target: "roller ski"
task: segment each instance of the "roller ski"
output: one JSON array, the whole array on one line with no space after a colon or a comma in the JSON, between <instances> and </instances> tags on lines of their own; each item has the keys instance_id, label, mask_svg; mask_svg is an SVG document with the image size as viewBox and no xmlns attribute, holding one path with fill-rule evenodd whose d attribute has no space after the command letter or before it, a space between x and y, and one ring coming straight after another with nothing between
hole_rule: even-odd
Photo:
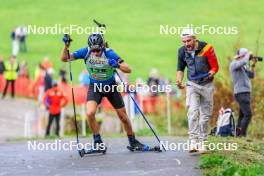
<instances>
[{"instance_id":1,"label":"roller ski","mask_svg":"<svg viewBox=\"0 0 264 176\"><path fill-rule=\"evenodd\" d=\"M130 143L130 146L126 146L128 147L126 148L132 152L161 152L163 151L159 148L161 147L155 146L156 147L151 147L145 144L140 143L137 139L134 138L133 141L128 142Z\"/></svg>"},{"instance_id":2,"label":"roller ski","mask_svg":"<svg viewBox=\"0 0 264 176\"><path fill-rule=\"evenodd\" d=\"M106 154L107 148L103 142L101 141L97 142L95 142L93 147L89 149L82 149L78 151L80 156L81 157L85 156L83 155L98 154Z\"/></svg>"}]
</instances>

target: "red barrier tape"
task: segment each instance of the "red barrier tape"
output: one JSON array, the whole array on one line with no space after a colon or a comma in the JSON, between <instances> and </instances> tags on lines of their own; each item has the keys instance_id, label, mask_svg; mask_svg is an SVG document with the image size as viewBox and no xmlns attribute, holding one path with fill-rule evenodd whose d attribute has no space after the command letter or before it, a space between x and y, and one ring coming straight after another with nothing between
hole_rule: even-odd
<instances>
[{"instance_id":1,"label":"red barrier tape","mask_svg":"<svg viewBox=\"0 0 264 176\"><path fill-rule=\"evenodd\" d=\"M25 77L20 77L16 80L15 87L15 91L16 95L37 99L39 90L38 89L38 84L34 81ZM164 96L162 96L148 97L144 96L142 102L142 106L143 112L148 113L155 113L157 112L157 108L161 108L165 110L165 100ZM83 86L74 86L74 91L76 104L80 105L81 104L86 103L87 89L87 87ZM59 83L59 87L63 90L64 90L66 94L68 99L71 103L72 99L71 92L71 85L64 83ZM103 109L109 110L113 110L113 108L109 101L105 98L103 98L101 105ZM4 92L3 91L5 84L5 80L3 75L0 75L0 92ZM11 90L11 87L9 85L8 92L12 91ZM174 106L177 107L180 105L174 103ZM136 96L136 99L139 100L139 96ZM158 105L159 107L156 106Z\"/></svg>"}]
</instances>

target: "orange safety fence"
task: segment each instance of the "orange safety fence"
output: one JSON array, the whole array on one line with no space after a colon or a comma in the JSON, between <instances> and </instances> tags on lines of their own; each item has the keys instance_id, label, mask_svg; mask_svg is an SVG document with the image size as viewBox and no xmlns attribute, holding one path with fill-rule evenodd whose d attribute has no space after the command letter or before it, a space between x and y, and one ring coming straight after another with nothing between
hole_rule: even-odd
<instances>
[{"instance_id":1,"label":"orange safety fence","mask_svg":"<svg viewBox=\"0 0 264 176\"><path fill-rule=\"evenodd\" d=\"M27 97L37 99L38 95L38 86L36 82L28 78L24 77L18 77L15 84L15 94L19 96ZM153 97L149 96L145 96L140 98L143 98L141 99L142 105L139 104L140 107L142 107L144 113L156 113L157 110L157 106L161 107L165 107L166 101L165 97L163 96L157 96ZM75 100L76 104L78 105L82 104L86 102L87 91L87 87L78 85L80 86L73 86L74 90ZM72 101L71 86L70 84L64 83L59 83L59 87L63 90L64 90L66 94L68 99L70 102ZM113 108L109 101L105 98L103 98L101 105L102 109L113 110ZM0 75L0 92L4 92L3 91L5 84L5 80L3 75ZM177 108L179 108L180 105L174 102L173 101L173 106ZM139 102L139 97L137 96L134 98ZM11 90L11 87L9 85L8 92L12 91Z\"/></svg>"}]
</instances>

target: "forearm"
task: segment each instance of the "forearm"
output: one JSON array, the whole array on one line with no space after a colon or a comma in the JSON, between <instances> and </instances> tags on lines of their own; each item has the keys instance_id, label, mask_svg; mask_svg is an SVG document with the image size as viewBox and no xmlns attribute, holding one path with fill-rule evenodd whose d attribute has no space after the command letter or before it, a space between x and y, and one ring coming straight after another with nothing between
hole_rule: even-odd
<instances>
[{"instance_id":1,"label":"forearm","mask_svg":"<svg viewBox=\"0 0 264 176\"><path fill-rule=\"evenodd\" d=\"M249 59L248 57L245 57L239 60L234 60L236 61L232 63L231 68L233 70L239 69L240 68L247 64L247 63Z\"/></svg>"},{"instance_id":2,"label":"forearm","mask_svg":"<svg viewBox=\"0 0 264 176\"><path fill-rule=\"evenodd\" d=\"M68 61L68 58L69 48L65 46L62 51L61 57L61 61L66 62ZM71 55L70 53L70 59L71 61L74 60L72 53Z\"/></svg>"},{"instance_id":3,"label":"forearm","mask_svg":"<svg viewBox=\"0 0 264 176\"><path fill-rule=\"evenodd\" d=\"M120 67L119 68L122 72L127 73L131 73L131 69L128 64L124 63L126 62L121 62L123 63L119 64Z\"/></svg>"},{"instance_id":4,"label":"forearm","mask_svg":"<svg viewBox=\"0 0 264 176\"><path fill-rule=\"evenodd\" d=\"M177 74L177 82L182 82L184 76L184 72L182 71L178 71Z\"/></svg>"}]
</instances>

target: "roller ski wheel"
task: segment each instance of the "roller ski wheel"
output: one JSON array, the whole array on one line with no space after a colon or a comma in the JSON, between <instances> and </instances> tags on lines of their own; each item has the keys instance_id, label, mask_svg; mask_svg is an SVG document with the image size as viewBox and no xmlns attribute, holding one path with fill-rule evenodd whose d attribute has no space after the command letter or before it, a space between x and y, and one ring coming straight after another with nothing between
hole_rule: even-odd
<instances>
[{"instance_id":1,"label":"roller ski wheel","mask_svg":"<svg viewBox=\"0 0 264 176\"><path fill-rule=\"evenodd\" d=\"M84 157L85 155L98 154L106 154L107 148L103 149L105 150L99 149L101 150L91 149L86 150L84 149L80 150L79 153L80 157Z\"/></svg>"},{"instance_id":2,"label":"roller ski wheel","mask_svg":"<svg viewBox=\"0 0 264 176\"><path fill-rule=\"evenodd\" d=\"M144 147L137 147L127 146L127 149L131 151L132 152L161 152L163 151L159 148L161 147L156 146L154 147L150 147L146 145L142 146Z\"/></svg>"}]
</instances>

